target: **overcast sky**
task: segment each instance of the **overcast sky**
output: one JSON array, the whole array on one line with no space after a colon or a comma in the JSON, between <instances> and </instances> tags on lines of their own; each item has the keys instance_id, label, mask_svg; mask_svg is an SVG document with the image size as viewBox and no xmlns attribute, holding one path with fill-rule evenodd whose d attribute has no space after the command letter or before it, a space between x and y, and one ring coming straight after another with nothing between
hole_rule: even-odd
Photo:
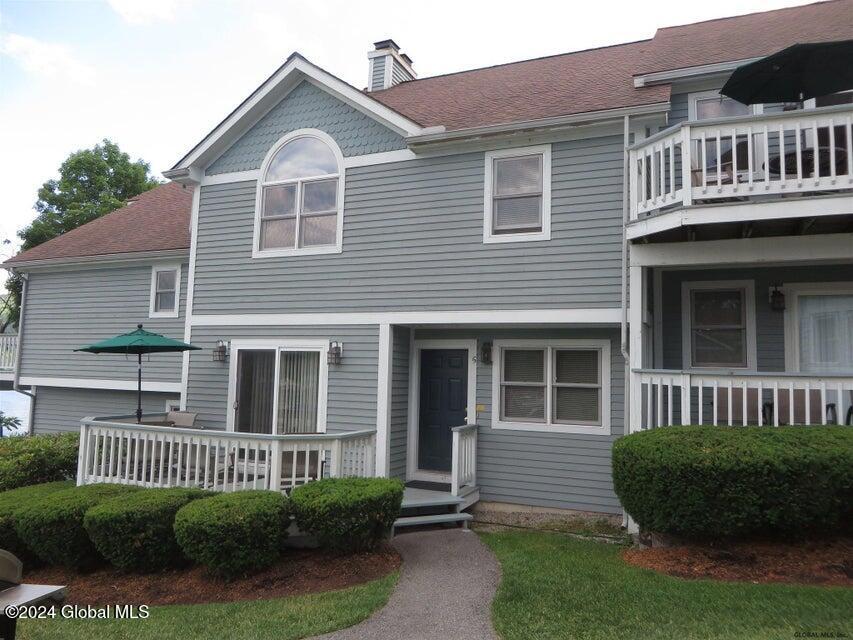
<instances>
[{"instance_id":1,"label":"overcast sky","mask_svg":"<svg viewBox=\"0 0 853 640\"><path fill-rule=\"evenodd\" d=\"M147 160L156 174L168 168L278 67L294 49L322 67L359 88L367 86L367 52L374 42L391 36L414 61L414 67L421 77L651 37L659 27L800 4L802 0L718 0L712 3L671 0L646 2L601 0L594 2L519 2L450 0L367 2L327 0L130 0L76 1L0 0L0 237L16 241L15 232L32 220L37 188L55 173L68 153L109 137L133 157Z\"/></svg>"}]
</instances>

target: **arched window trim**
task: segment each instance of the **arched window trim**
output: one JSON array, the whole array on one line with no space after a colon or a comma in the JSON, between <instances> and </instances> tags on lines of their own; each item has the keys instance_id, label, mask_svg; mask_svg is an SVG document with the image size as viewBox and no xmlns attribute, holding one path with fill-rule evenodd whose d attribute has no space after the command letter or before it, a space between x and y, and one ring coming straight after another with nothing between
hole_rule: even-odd
<instances>
[{"instance_id":1,"label":"arched window trim","mask_svg":"<svg viewBox=\"0 0 853 640\"><path fill-rule=\"evenodd\" d=\"M271 148L264 159L259 172L256 190L256 195L252 258L260 258L338 253L342 252L342 248L345 172L343 155L339 147L332 137L320 130L307 128L293 131L280 138ZM338 167L338 173L319 176L315 179L328 179L336 177L338 181L337 192L336 243L332 245L267 249L260 249L261 231L261 221L264 186L296 182L298 179L265 182L265 178L270 165L277 153L288 143L302 137L313 137L327 145L335 157ZM316 178L306 178L311 180Z\"/></svg>"}]
</instances>

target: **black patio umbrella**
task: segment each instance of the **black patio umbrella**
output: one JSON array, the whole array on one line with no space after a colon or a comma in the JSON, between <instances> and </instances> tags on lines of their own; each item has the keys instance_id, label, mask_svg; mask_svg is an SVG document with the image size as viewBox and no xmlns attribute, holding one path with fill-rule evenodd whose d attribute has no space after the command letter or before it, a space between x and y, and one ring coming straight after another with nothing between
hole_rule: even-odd
<instances>
[{"instance_id":1,"label":"black patio umbrella","mask_svg":"<svg viewBox=\"0 0 853 640\"><path fill-rule=\"evenodd\" d=\"M119 335L75 350L92 353L136 354L138 362L138 404L136 412L137 423L141 423L142 413L142 355L154 353L179 352L202 349L196 346L169 338L165 336L144 330L142 324L138 324L136 330L128 333Z\"/></svg>"},{"instance_id":2,"label":"black patio umbrella","mask_svg":"<svg viewBox=\"0 0 853 640\"><path fill-rule=\"evenodd\" d=\"M847 90L853 89L853 40L796 44L764 58L737 68L720 91L724 95L746 104L785 102L796 102Z\"/></svg>"}]
</instances>

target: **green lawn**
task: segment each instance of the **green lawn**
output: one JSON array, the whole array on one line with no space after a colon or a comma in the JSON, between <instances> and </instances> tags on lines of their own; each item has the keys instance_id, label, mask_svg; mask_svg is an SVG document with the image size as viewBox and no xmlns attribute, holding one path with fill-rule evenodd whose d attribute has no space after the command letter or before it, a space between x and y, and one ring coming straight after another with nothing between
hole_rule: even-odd
<instances>
[{"instance_id":1,"label":"green lawn","mask_svg":"<svg viewBox=\"0 0 853 640\"><path fill-rule=\"evenodd\" d=\"M189 605L153 607L148 620L114 621L27 620L19 622L18 635L19 640L125 640L149 640L227 638L231 640L293 640L324 633L353 625L361 621L386 603L397 578L396 573L384 578L344 590L273 600L252 601L224 604Z\"/></svg>"},{"instance_id":2,"label":"green lawn","mask_svg":"<svg viewBox=\"0 0 853 640\"><path fill-rule=\"evenodd\" d=\"M821 637L853 638L853 589L682 580L626 565L619 556L621 547L575 539L560 534L510 532L481 534L484 541L494 550L502 566L502 580L493 607L493 617L496 629L503 640L588 639L640 638L647 639L793 639L798 632L835 633Z\"/></svg>"}]
</instances>

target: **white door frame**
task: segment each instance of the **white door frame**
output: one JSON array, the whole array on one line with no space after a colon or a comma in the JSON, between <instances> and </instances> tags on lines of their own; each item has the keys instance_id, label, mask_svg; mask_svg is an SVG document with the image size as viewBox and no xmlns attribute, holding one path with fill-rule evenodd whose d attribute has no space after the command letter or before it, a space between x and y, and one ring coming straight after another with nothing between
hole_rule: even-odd
<instances>
[{"instance_id":1,"label":"white door frame","mask_svg":"<svg viewBox=\"0 0 853 640\"><path fill-rule=\"evenodd\" d=\"M477 339L428 339L426 340L414 340L410 351L408 433L407 438L407 480L417 480L439 482L450 482L450 474L418 469L418 438L421 352L424 349L466 349L468 354L467 404L466 411L469 422L476 420Z\"/></svg>"}]
</instances>

